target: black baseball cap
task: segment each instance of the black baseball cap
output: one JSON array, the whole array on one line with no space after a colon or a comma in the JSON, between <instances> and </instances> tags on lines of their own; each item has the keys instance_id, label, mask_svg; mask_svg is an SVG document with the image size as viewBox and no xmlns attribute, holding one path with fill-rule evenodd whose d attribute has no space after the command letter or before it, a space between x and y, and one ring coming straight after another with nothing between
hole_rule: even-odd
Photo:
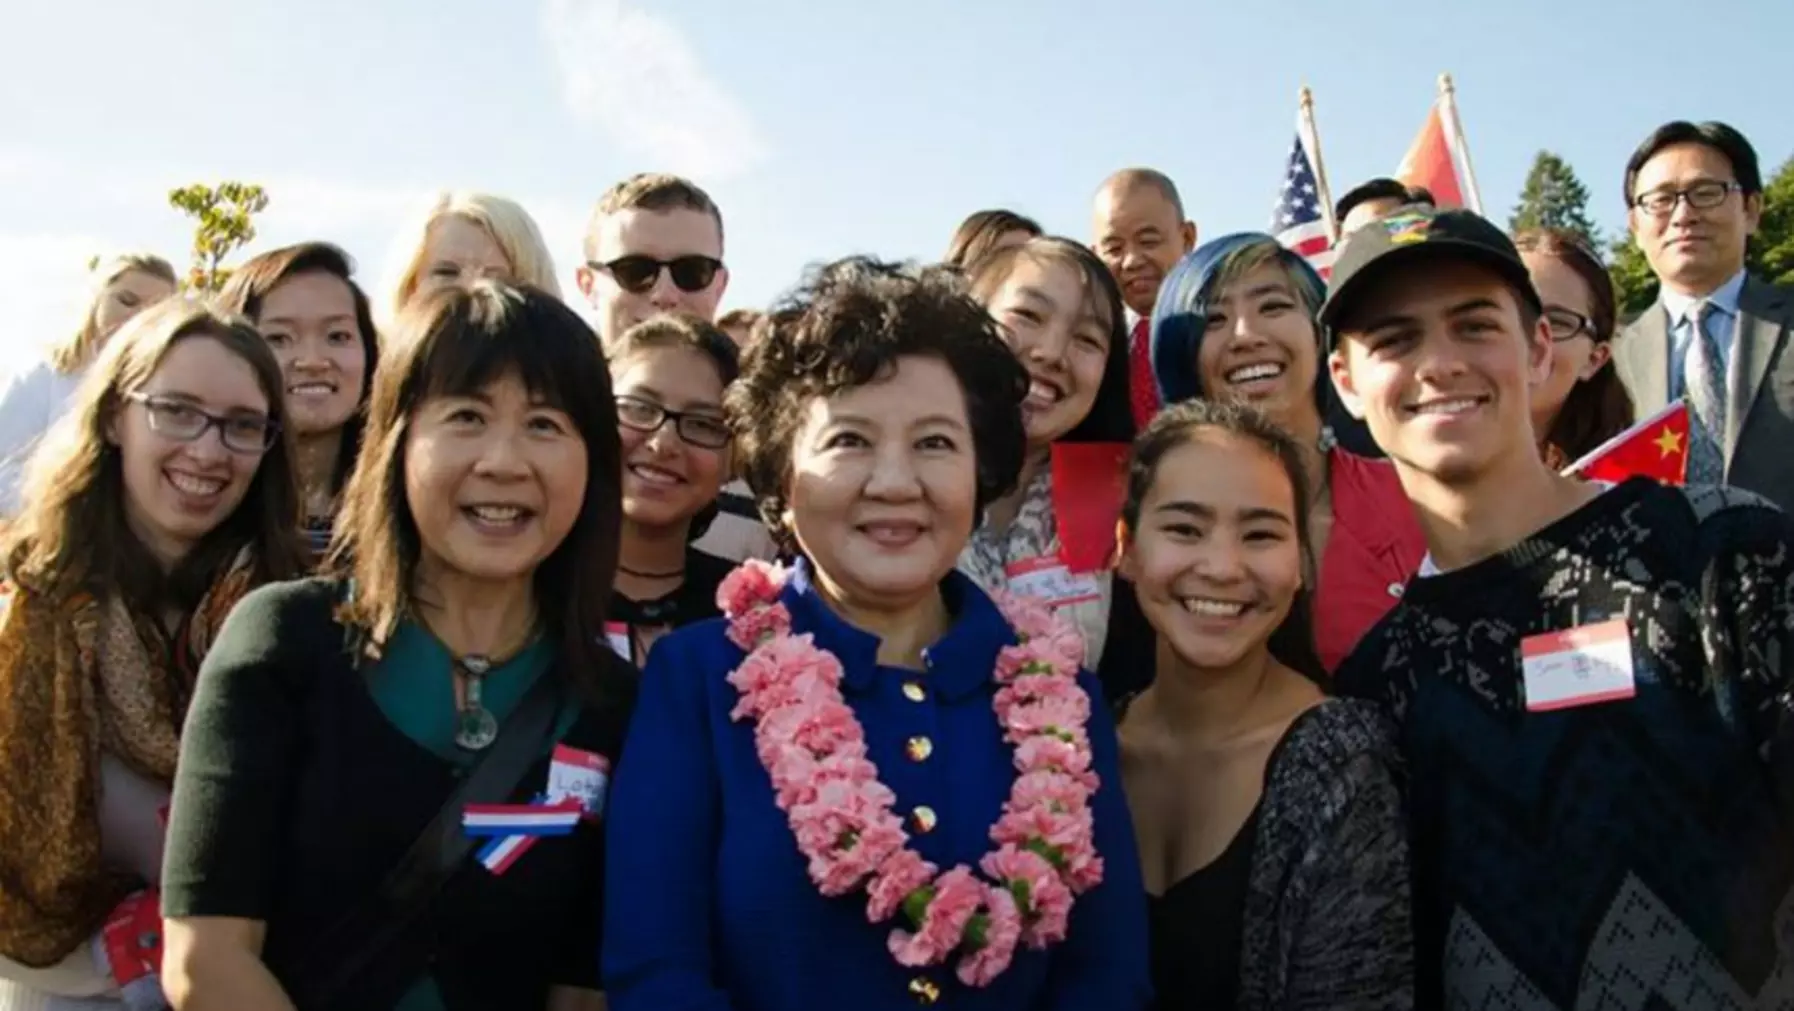
<instances>
[{"instance_id":1,"label":"black baseball cap","mask_svg":"<svg viewBox=\"0 0 1794 1011\"><path fill-rule=\"evenodd\" d=\"M1321 308L1319 318L1331 337L1341 316L1378 281L1405 264L1441 258L1456 258L1477 263L1497 272L1538 313L1544 309L1514 242L1499 228L1472 211L1436 209L1422 205L1407 205L1354 231L1344 240L1332 269L1327 298Z\"/></svg>"}]
</instances>

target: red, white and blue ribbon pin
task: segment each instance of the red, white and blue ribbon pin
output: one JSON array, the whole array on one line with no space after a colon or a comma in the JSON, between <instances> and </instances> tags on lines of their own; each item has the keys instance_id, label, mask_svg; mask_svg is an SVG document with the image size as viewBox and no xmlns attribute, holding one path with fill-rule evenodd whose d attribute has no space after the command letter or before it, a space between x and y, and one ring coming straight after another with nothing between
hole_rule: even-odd
<instances>
[{"instance_id":1,"label":"red, white and blue ribbon pin","mask_svg":"<svg viewBox=\"0 0 1794 1011\"><path fill-rule=\"evenodd\" d=\"M570 835L581 818L583 808L578 799L569 799L548 805L539 797L536 803L524 805L490 804L471 804L464 807L463 830L471 837L490 837L491 841L480 849L476 857L493 875L502 874L541 837Z\"/></svg>"}]
</instances>

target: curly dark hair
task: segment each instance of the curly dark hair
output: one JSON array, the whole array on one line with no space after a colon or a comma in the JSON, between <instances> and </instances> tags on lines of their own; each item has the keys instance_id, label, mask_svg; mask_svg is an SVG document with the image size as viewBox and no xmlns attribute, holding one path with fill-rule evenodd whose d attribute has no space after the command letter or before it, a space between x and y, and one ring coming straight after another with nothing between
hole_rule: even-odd
<instances>
[{"instance_id":1,"label":"curly dark hair","mask_svg":"<svg viewBox=\"0 0 1794 1011\"><path fill-rule=\"evenodd\" d=\"M762 518L784 548L795 549L792 532L783 525L793 442L809 402L887 378L902 356L939 358L957 377L964 391L976 465L978 510L1011 491L1018 480L1026 445L1020 406L1029 387L1027 375L986 310L968 294L957 274L945 266L916 267L864 257L852 257L813 268L803 283L772 309L743 360L741 376L726 396L726 410L736 430L741 473L753 492Z\"/></svg>"}]
</instances>

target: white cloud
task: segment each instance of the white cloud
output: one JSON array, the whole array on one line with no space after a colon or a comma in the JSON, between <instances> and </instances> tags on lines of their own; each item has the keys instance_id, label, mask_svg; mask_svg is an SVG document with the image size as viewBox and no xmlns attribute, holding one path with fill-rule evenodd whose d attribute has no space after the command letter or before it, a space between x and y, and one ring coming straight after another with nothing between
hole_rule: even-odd
<instances>
[{"instance_id":1,"label":"white cloud","mask_svg":"<svg viewBox=\"0 0 1794 1011\"><path fill-rule=\"evenodd\" d=\"M564 101L577 119L602 127L625 151L656 163L656 168L692 175L711 183L744 173L766 158L767 146L749 111L707 72L686 36L666 18L638 9L624 0L545 0L543 27L561 82Z\"/></svg>"}]
</instances>

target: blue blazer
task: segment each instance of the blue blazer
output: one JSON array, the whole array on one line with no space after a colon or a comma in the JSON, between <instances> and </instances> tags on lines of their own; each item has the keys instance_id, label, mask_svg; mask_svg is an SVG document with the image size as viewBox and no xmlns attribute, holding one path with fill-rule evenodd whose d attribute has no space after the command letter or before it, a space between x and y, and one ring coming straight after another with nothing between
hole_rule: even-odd
<instances>
[{"instance_id":1,"label":"blue blazer","mask_svg":"<svg viewBox=\"0 0 1794 1011\"><path fill-rule=\"evenodd\" d=\"M833 900L817 892L753 746L753 724L729 719L739 694L724 679L744 658L718 619L682 628L655 644L608 805L604 986L613 1011L904 1011L920 1006L911 989L924 979L940 989L939 1008L1015 1011L1134 1011L1148 1004L1147 912L1134 835L1119 780L1116 733L1093 676L1079 676L1094 705L1089 731L1101 784L1093 799L1095 841L1106 866L1103 883L1077 899L1066 940L1042 953L1022 948L1010 968L985 988L965 987L952 972L957 959L919 971L898 965L886 947L892 923L868 923L863 889ZM894 794L916 851L941 868L975 863L993 846L988 837L1017 775L992 707L996 654L1015 637L992 600L957 571L942 583L954 625L926 654L925 673L878 666L878 639L844 622L815 594L802 563L782 595L797 633L810 632L844 667L843 692L866 732L871 759ZM938 819L931 832L918 832L909 815L919 806L930 807ZM907 743L918 737L933 745L921 761Z\"/></svg>"}]
</instances>

